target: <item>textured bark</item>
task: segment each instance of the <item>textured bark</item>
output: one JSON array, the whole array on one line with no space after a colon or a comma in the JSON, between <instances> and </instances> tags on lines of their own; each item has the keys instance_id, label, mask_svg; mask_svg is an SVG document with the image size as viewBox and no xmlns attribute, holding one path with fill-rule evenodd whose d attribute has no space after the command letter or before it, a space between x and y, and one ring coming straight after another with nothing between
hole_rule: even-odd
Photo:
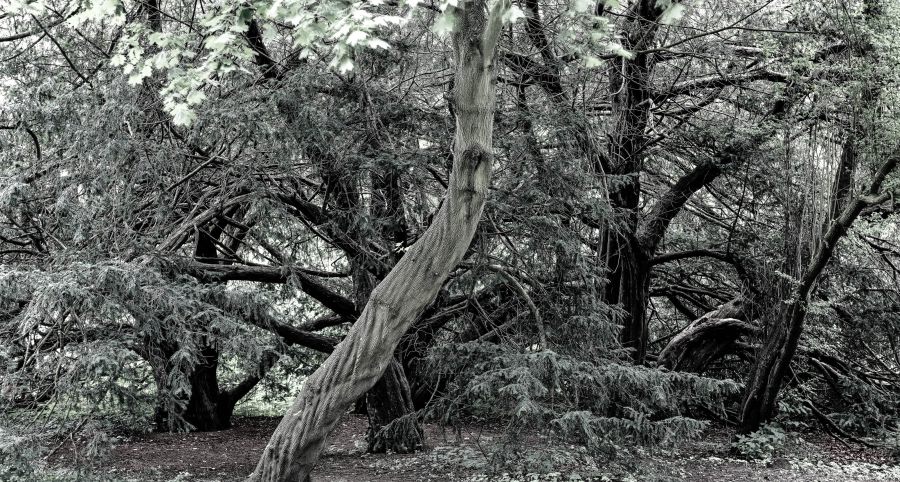
<instances>
[{"instance_id":1,"label":"textured bark","mask_svg":"<svg viewBox=\"0 0 900 482\"><path fill-rule=\"evenodd\" d=\"M645 315L649 289L649 274L648 253L642 250L636 238L641 187L640 178L647 139L646 133L652 102L650 84L652 65L649 55L643 52L653 44L659 25L656 21L663 10L655 0L641 0L632 6L628 20L624 25L621 40L624 48L635 53L630 59L618 58L611 61L610 88L612 99L613 122L611 126L608 156L612 174L623 177L618 188L610 193L610 202L616 211L617 221L608 230L608 264L610 268L607 301L611 304L619 304L625 311L621 340L624 346L631 349L634 363L643 363L646 356L648 338L647 321Z\"/></svg>"},{"instance_id":2,"label":"textured bark","mask_svg":"<svg viewBox=\"0 0 900 482\"><path fill-rule=\"evenodd\" d=\"M410 453L422 448L424 444L424 433L416 418L410 387L401 365L393 359L379 381L366 395L366 410L369 420L369 425L367 433L368 451L372 453L392 452L397 453Z\"/></svg>"},{"instance_id":3,"label":"textured bark","mask_svg":"<svg viewBox=\"0 0 900 482\"><path fill-rule=\"evenodd\" d=\"M191 393L183 415L184 421L192 426L195 431L213 431L225 429L231 426L230 416L234 405L220 397L217 375L218 361L218 351L210 347L205 347L201 352L201 360L199 364L193 367L193 370L188 377L191 385Z\"/></svg>"},{"instance_id":4,"label":"textured bark","mask_svg":"<svg viewBox=\"0 0 900 482\"><path fill-rule=\"evenodd\" d=\"M886 202L893 194L879 192L884 180L897 166L899 158L889 158L878 170L867 192L853 199L831 225L825 234L808 267L804 270L794 295L787 305L781 309L780 316L771 326L759 351L742 400L740 431L744 433L753 433L773 415L784 376L797 350L806 317L808 299L822 272L830 261L838 242L842 239L864 208Z\"/></svg>"},{"instance_id":5,"label":"textured bark","mask_svg":"<svg viewBox=\"0 0 900 482\"><path fill-rule=\"evenodd\" d=\"M445 202L428 229L403 257L373 292L359 318L331 356L306 381L298 397L275 431L250 479L263 481L286 481L307 480L324 446L326 438L349 407L376 383L391 361L400 339L417 317L436 296L450 271L461 259L473 238L486 197L492 160L492 131L495 90L494 79L494 52L501 30L503 13L509 4L505 1L496 4L487 20L481 2L466 2L459 12L458 28L453 37L456 65L453 99L456 115L453 169Z\"/></svg>"},{"instance_id":6,"label":"textured bark","mask_svg":"<svg viewBox=\"0 0 900 482\"><path fill-rule=\"evenodd\" d=\"M743 320L745 315L741 300L737 299L729 302L695 320L671 340L660 353L657 362L659 366L672 370L702 373L710 363L732 350L736 348L735 343L741 338L755 331L752 325Z\"/></svg>"},{"instance_id":7,"label":"textured bark","mask_svg":"<svg viewBox=\"0 0 900 482\"><path fill-rule=\"evenodd\" d=\"M341 231L346 232L359 246L364 246L369 237L386 247L407 240L408 229L404 213L402 188L399 169L379 155L382 133L378 124L370 121L367 126L366 155L378 159L370 177L372 192L370 203L371 223L358 220L366 217L357 186L353 186L347 173L331 173L323 177L333 193L332 197L339 213L335 221ZM392 362L379 381L364 395L355 402L355 410L361 410L369 416L368 451L410 453L422 447L424 433L418 423L409 394L409 383L404 372L396 362ZM353 280L356 306L364 306L386 271L377 269L369 260L371 255L349 254ZM378 113L371 111L371 98L364 83L357 87L360 109L368 111L368 119L378 118ZM394 252L384 260L384 265L396 265L396 257ZM364 224L371 225L371 229L362 228Z\"/></svg>"},{"instance_id":8,"label":"textured bark","mask_svg":"<svg viewBox=\"0 0 900 482\"><path fill-rule=\"evenodd\" d=\"M755 363L745 389L741 407L741 419L739 430L744 433L753 433L772 417L785 374L798 348L806 317L808 300L817 283L820 276L833 256L836 246L864 210L893 198L895 194L880 192L887 176L895 170L899 161L895 154L884 161L874 175L867 189L859 195L850 200L857 161L857 147L866 141L872 126L854 125L848 132L834 183L827 228L810 261L799 277L799 285L795 288L789 301L780 311L777 318L770 325L764 341L758 352ZM859 102L855 104L855 119L860 119L863 112L876 111L881 88L876 79L864 79ZM876 20L883 13L881 0L867 0L864 4L863 16L869 21ZM872 45L869 38L863 37L863 41L854 43L853 49L861 57L877 62L878 58L872 55ZM791 259L791 254L786 254L785 260Z\"/></svg>"},{"instance_id":9,"label":"textured bark","mask_svg":"<svg viewBox=\"0 0 900 482\"><path fill-rule=\"evenodd\" d=\"M649 297L651 268L648 257L635 241L629 242L627 235L614 235L613 245L616 252L611 253L612 271L607 292L607 301L611 304L618 304L625 312L621 340L624 347L632 350L633 361L638 364L642 364L646 357L649 334L647 319L645 315Z\"/></svg>"}]
</instances>

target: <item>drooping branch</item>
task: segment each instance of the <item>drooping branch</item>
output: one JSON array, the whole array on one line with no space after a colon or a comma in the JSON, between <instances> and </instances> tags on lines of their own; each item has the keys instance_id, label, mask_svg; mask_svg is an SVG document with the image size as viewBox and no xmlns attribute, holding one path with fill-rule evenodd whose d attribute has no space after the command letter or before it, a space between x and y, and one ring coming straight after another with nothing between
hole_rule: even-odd
<instances>
[{"instance_id":1,"label":"drooping branch","mask_svg":"<svg viewBox=\"0 0 900 482\"><path fill-rule=\"evenodd\" d=\"M252 266L242 265L225 265L205 263L191 260L177 260L173 263L183 272L208 282L247 281L284 284L293 281L302 291L342 317L353 318L358 314L355 304L350 300L329 288L324 284L316 280L311 276L306 274L300 269L289 267Z\"/></svg>"},{"instance_id":2,"label":"drooping branch","mask_svg":"<svg viewBox=\"0 0 900 482\"><path fill-rule=\"evenodd\" d=\"M756 329L753 325L745 321L745 312L742 299L737 298L704 315L691 323L669 341L658 357L658 365L672 370L687 371L700 373L711 363L734 348L735 342L747 335L754 333Z\"/></svg>"},{"instance_id":3,"label":"drooping branch","mask_svg":"<svg viewBox=\"0 0 900 482\"><path fill-rule=\"evenodd\" d=\"M325 353L331 353L340 340L335 338L308 331L283 323L261 308L238 298L221 294L211 294L206 300L229 315L282 337L283 342L288 345L296 345L310 348Z\"/></svg>"},{"instance_id":4,"label":"drooping branch","mask_svg":"<svg viewBox=\"0 0 900 482\"><path fill-rule=\"evenodd\" d=\"M651 266L692 258L705 257L713 258L722 261L733 263L735 258L730 253L706 249L694 249L683 251L663 254L655 257L650 260Z\"/></svg>"},{"instance_id":5,"label":"drooping branch","mask_svg":"<svg viewBox=\"0 0 900 482\"><path fill-rule=\"evenodd\" d=\"M681 177L655 204L639 228L637 237L641 246L648 254L655 253L656 249L666 232L670 223L693 194L717 178L723 172L719 164L708 162L697 166L690 172Z\"/></svg>"},{"instance_id":6,"label":"drooping branch","mask_svg":"<svg viewBox=\"0 0 900 482\"><path fill-rule=\"evenodd\" d=\"M727 74L714 74L676 83L664 91L653 93L654 102L661 104L667 100L680 95L689 95L705 89L717 89L723 87L739 85L759 81L765 81L779 83L786 83L789 79L789 75L769 68L758 68L756 69Z\"/></svg>"}]
</instances>

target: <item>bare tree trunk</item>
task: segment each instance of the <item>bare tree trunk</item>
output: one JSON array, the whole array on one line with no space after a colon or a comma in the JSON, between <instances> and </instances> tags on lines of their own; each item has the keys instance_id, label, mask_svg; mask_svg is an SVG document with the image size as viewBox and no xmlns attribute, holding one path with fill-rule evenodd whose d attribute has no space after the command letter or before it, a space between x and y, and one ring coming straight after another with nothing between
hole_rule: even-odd
<instances>
[{"instance_id":1,"label":"bare tree trunk","mask_svg":"<svg viewBox=\"0 0 900 482\"><path fill-rule=\"evenodd\" d=\"M611 61L610 89L615 117L611 125L608 157L612 174L622 177L621 187L609 194L618 219L609 229L610 243L608 250L610 272L607 294L609 304L619 304L625 312L621 339L624 346L631 349L634 363L644 363L649 335L645 315L650 276L650 268L647 262L648 255L636 240L641 190L640 178L647 140L646 132L650 113L650 80L653 67L650 56L643 52L654 42L659 26L656 20L663 11L662 3L651 0L642 0L632 5L629 19L623 27L622 38L623 47L636 53L632 58L617 58Z\"/></svg>"},{"instance_id":2,"label":"bare tree trunk","mask_svg":"<svg viewBox=\"0 0 900 482\"><path fill-rule=\"evenodd\" d=\"M492 157L492 133L495 90L494 52L501 30L503 13L509 6L509 0L498 1L486 19L482 0L464 2L462 9L455 10L459 20L453 40L457 69L454 85L454 107L457 114L453 172L443 206L426 232L410 249L373 292L365 308L345 339L338 345L333 353L306 381L301 392L275 431L250 479L256 481L306 481L324 447L326 438L352 403L375 385L391 361L400 339L417 317L437 295L443 282L463 256L471 241L480 218L488 188Z\"/></svg>"},{"instance_id":3,"label":"bare tree trunk","mask_svg":"<svg viewBox=\"0 0 900 482\"><path fill-rule=\"evenodd\" d=\"M843 237L864 208L885 202L892 198L892 193L878 193L884 180L897 166L899 158L889 158L878 170L867 192L855 198L832 223L819 246L810 264L803 273L794 295L788 304L781 311L782 315L773 324L760 351L745 390L741 411L740 431L744 433L753 432L772 417L784 376L797 350L806 316L808 299L822 272L832 258L836 245Z\"/></svg>"},{"instance_id":4,"label":"bare tree trunk","mask_svg":"<svg viewBox=\"0 0 900 482\"><path fill-rule=\"evenodd\" d=\"M828 218L829 224L811 259L809 266L801 273L798 284L788 302L780 311L767 333L766 338L759 351L745 390L741 408L741 419L739 430L744 433L754 432L772 417L785 374L797 350L806 317L808 300L823 271L832 258L836 246L865 208L882 203L894 195L880 192L884 179L897 167L898 157L887 158L875 174L867 190L851 200L850 196L857 162L857 148L870 133L863 126L853 125L849 130L834 183L833 194ZM877 111L877 100L880 94L878 79L862 79L864 87L854 114L854 122L860 118L863 111ZM870 21L883 14L881 0L866 0L863 15ZM857 54L871 61L878 61L877 56L870 55L873 47L869 38L853 46ZM871 124L867 129L874 130Z\"/></svg>"},{"instance_id":5,"label":"bare tree trunk","mask_svg":"<svg viewBox=\"0 0 900 482\"><path fill-rule=\"evenodd\" d=\"M393 359L379 381L366 395L366 407L369 420L369 427L367 432L368 452L375 453L391 452L398 453L410 453L422 448L424 444L424 433L417 420L409 384L400 363Z\"/></svg>"}]
</instances>

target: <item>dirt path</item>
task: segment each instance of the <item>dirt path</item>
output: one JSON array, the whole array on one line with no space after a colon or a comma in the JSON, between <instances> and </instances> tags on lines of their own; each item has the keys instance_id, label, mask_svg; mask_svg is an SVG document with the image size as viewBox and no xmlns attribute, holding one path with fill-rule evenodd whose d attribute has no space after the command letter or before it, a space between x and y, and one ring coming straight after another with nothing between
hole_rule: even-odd
<instances>
[{"instance_id":1,"label":"dirt path","mask_svg":"<svg viewBox=\"0 0 900 482\"><path fill-rule=\"evenodd\" d=\"M900 468L886 451L845 447L822 435L795 436L779 457L768 463L749 462L729 457L727 450L730 433L722 430L711 431L703 440L693 443L676 453L658 450L651 452L641 451L609 461L598 461L578 448L547 439L535 438L513 453L519 457L507 474L490 473L488 461L491 453L501 446L502 438L496 431L473 427L457 432L445 431L430 425L426 429L431 449L415 455L369 455L364 453L365 417L348 416L341 424L325 453L313 480L362 482L369 481L529 481L598 480L621 481L716 481L837 482L900 481ZM146 434L123 439L96 470L125 480L144 481L180 480L185 481L240 481L251 472L278 420L270 418L247 418L237 420L233 429L219 432L182 434Z\"/></svg>"}]
</instances>

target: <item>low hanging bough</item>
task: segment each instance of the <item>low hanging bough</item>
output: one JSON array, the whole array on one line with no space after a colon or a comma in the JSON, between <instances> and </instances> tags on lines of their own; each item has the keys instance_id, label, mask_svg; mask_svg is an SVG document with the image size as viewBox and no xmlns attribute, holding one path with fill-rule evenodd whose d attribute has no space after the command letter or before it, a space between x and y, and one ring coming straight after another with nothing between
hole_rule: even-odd
<instances>
[{"instance_id":1,"label":"low hanging bough","mask_svg":"<svg viewBox=\"0 0 900 482\"><path fill-rule=\"evenodd\" d=\"M701 373L714 361L736 348L736 344L743 337L756 332L757 328L751 323L744 321L745 315L742 298L736 298L693 321L679 333L673 337L660 353L657 362L659 366L672 370Z\"/></svg>"},{"instance_id":2,"label":"low hanging bough","mask_svg":"<svg viewBox=\"0 0 900 482\"><path fill-rule=\"evenodd\" d=\"M324 446L326 438L352 403L374 386L392 359L393 353L403 335L418 316L436 296L447 275L461 260L473 237L481 215L488 189L492 160L492 133L495 98L495 53L505 14L510 7L510 0L498 0L486 14L483 0L462 2L454 12L457 24L453 37L456 71L454 82L453 102L456 115L453 170L443 206L428 229L375 289L357 321L326 362L307 379L300 393L275 431L250 479L254 481L286 481L307 480Z\"/></svg>"}]
</instances>

